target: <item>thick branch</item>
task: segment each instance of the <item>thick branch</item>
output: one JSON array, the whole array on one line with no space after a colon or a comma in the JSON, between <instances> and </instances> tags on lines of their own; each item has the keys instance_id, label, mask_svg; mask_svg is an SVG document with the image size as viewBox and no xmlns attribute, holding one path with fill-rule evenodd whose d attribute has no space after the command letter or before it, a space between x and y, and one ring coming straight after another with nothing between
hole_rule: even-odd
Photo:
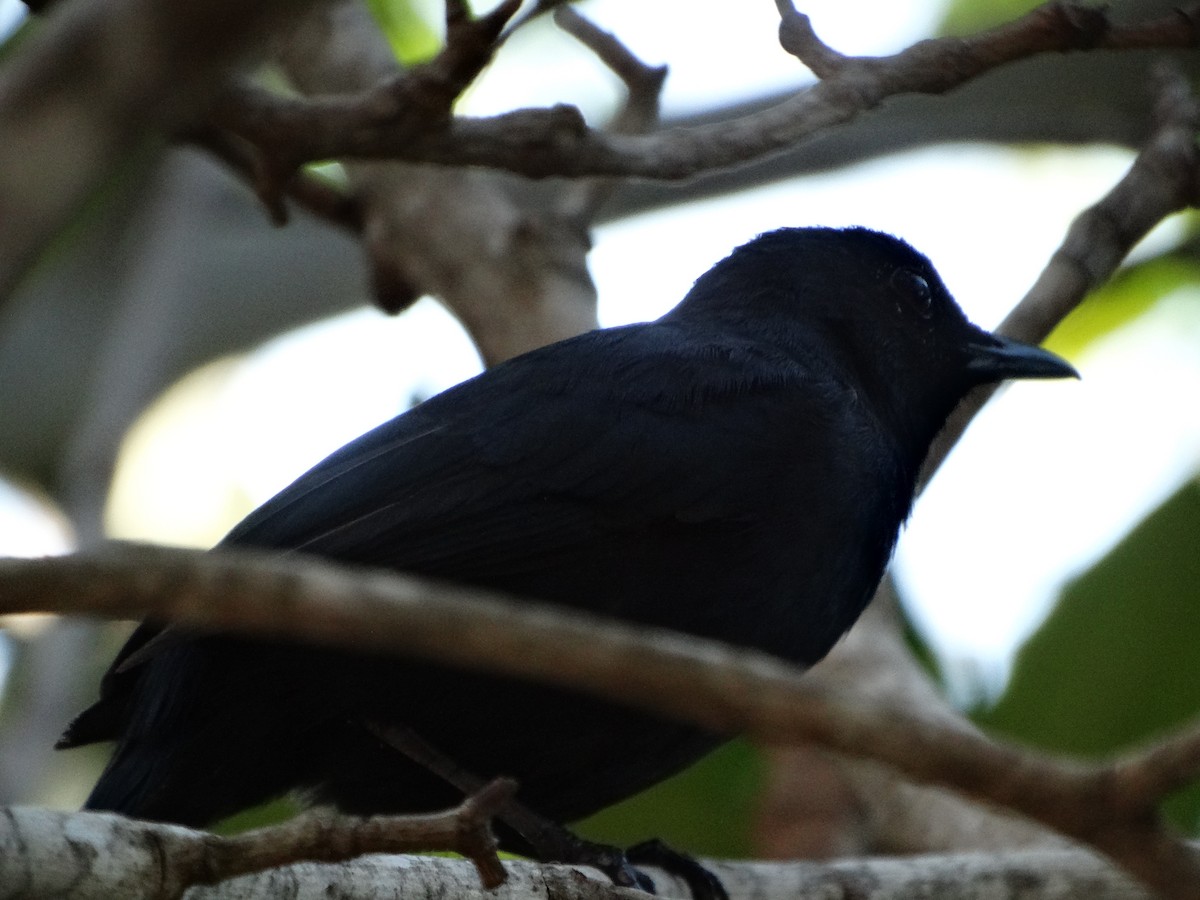
<instances>
[{"instance_id":1,"label":"thick branch","mask_svg":"<svg viewBox=\"0 0 1200 900\"><path fill-rule=\"evenodd\" d=\"M40 809L6 808L0 819L0 897L83 897L79 884L87 884L86 896L175 900L193 885L214 885L240 876L307 861L340 862L371 854L453 850L471 859L477 880L491 889L505 880L489 821L514 794L515 783L499 779L466 799L457 809L426 815L355 818L319 812L305 813L284 824L226 837L166 824L142 822L109 813L66 813Z\"/></svg>"},{"instance_id":2,"label":"thick branch","mask_svg":"<svg viewBox=\"0 0 1200 900\"><path fill-rule=\"evenodd\" d=\"M1011 808L1104 852L1166 897L1200 898L1200 852L1164 829L1153 811L1161 796L1138 791L1171 786L1194 772L1194 761L1166 748L1192 745L1199 739L1193 731L1116 765L1086 766L1061 762L887 705L854 703L833 692L816 692L801 679L802 671L764 654L656 629L642 629L543 604L511 600L391 573L365 572L298 557L277 558L126 547L96 556L0 561L2 612L50 611L167 619L201 627L289 637L310 642L401 652L473 669L487 669L561 684L695 723L720 733L744 732L773 743L812 741L846 754L876 758L920 780L947 786Z\"/></svg>"},{"instance_id":3,"label":"thick branch","mask_svg":"<svg viewBox=\"0 0 1200 900\"><path fill-rule=\"evenodd\" d=\"M1149 900L1144 889L1084 852L1033 852L1012 854L964 854L810 862L768 863L705 861L735 898L762 900L795 900L810 897L869 897L873 900L908 900L925 897L952 896L958 900L1060 900L1083 897L1093 900ZM522 900L545 896L561 900L648 900L644 893L614 888L589 870L585 879L576 868L543 866L517 861L505 862L510 878L499 890L482 895L472 890L472 872L461 860L390 857L358 860L332 870L311 865L240 879L217 888L196 891L189 900L247 900L279 896L286 884L300 882L307 886L306 896L323 896L321 888L329 888L341 900L372 900L383 895L413 898L469 897L473 900ZM651 870L661 898L689 898L687 887L658 870Z\"/></svg>"},{"instance_id":4,"label":"thick branch","mask_svg":"<svg viewBox=\"0 0 1200 900\"><path fill-rule=\"evenodd\" d=\"M965 852L974 850L1065 849L1071 842L1047 829L997 806L978 803L951 791L897 777L895 770L868 760L824 752L811 746L772 748L772 787L767 789L758 831L773 856L885 853ZM880 705L901 705L949 728L978 730L949 704L940 689L915 660L901 633L900 614L891 581L887 578L863 616L840 643L804 678L810 688L863 698ZM841 794L846 800L833 806L816 792L823 772L830 791Z\"/></svg>"},{"instance_id":5,"label":"thick branch","mask_svg":"<svg viewBox=\"0 0 1200 900\"><path fill-rule=\"evenodd\" d=\"M1090 900L1147 900L1148 895L1129 879L1086 852L945 855L794 863L707 862L735 898L782 900L813 896L865 896L882 900L951 894L961 900L1057 900L1067 897L1086 897ZM110 814L8 808L0 816L0 898L30 900L70 896L74 900L169 900L184 884L175 877L170 860L177 856L198 858L213 836L174 826L138 822ZM191 900L266 900L281 897L337 897L341 900L374 900L379 897L430 898L459 897L474 900L528 900L534 896L563 900L645 900L646 894L614 887L596 871L513 860L505 862L506 882L498 888L481 892L476 869L468 860L404 855L359 856L338 866L302 862L233 877L209 887L199 882L185 894ZM688 897L687 888L663 872L652 871L661 897Z\"/></svg>"},{"instance_id":6,"label":"thick branch","mask_svg":"<svg viewBox=\"0 0 1200 900\"><path fill-rule=\"evenodd\" d=\"M582 189L575 183L532 185L503 172L455 170L398 163L346 162L346 197L351 198L379 305L393 312L425 294L438 298L464 323L488 364L595 327L595 292L584 264L588 243L572 193ZM301 92L318 96L359 89L383 92L405 78L368 10L357 0L342 0L303 19L279 48L279 62ZM489 34L499 26L490 16L480 22L466 21L454 26L455 31L478 36L481 28ZM281 204L277 188L291 189L276 165L273 177L265 181L264 195ZM254 162L272 161L253 151Z\"/></svg>"}]
</instances>

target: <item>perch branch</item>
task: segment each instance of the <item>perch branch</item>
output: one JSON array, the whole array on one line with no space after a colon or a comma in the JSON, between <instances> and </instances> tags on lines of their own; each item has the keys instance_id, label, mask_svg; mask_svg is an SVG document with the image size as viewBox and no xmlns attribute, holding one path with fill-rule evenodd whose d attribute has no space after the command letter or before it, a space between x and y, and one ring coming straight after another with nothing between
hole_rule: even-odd
<instances>
[{"instance_id":1,"label":"perch branch","mask_svg":"<svg viewBox=\"0 0 1200 900\"><path fill-rule=\"evenodd\" d=\"M515 782L499 778L469 796L458 807L439 813L405 816L350 817L319 811L304 813L283 824L228 837L160 823L143 822L108 813L67 813L40 809L8 808L0 820L0 897L85 896L81 882L103 891L107 879L109 896L136 896L149 900L174 900L195 885L215 885L228 880L302 862L343 862L369 854L454 851L470 859L479 882L489 889L504 883L506 872L498 857L490 821L515 793Z\"/></svg>"}]
</instances>

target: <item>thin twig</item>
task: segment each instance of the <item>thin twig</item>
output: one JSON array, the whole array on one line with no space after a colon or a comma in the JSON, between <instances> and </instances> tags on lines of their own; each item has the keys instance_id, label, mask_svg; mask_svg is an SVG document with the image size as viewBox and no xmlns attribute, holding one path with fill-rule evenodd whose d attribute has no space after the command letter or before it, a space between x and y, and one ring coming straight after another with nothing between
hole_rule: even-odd
<instances>
[{"instance_id":1,"label":"thin twig","mask_svg":"<svg viewBox=\"0 0 1200 900\"><path fill-rule=\"evenodd\" d=\"M516 794L516 783L509 779L496 779L471 794L455 809L431 814L356 818L315 811L302 814L282 824L227 837L208 834L203 837L203 852L192 856L185 854L179 858L194 867L180 879L190 884L211 884L244 874L303 861L338 862L367 854L442 851L458 852L472 861L485 888L494 888L506 879L490 822Z\"/></svg>"},{"instance_id":2,"label":"thin twig","mask_svg":"<svg viewBox=\"0 0 1200 900\"><path fill-rule=\"evenodd\" d=\"M555 24L585 46L625 84L628 96L620 114L609 127L610 131L618 133L639 133L647 131L657 122L659 111L659 98L669 69L665 65L651 66L643 62L615 35L598 27L571 6L561 6L554 13Z\"/></svg>"},{"instance_id":3,"label":"thin twig","mask_svg":"<svg viewBox=\"0 0 1200 900\"><path fill-rule=\"evenodd\" d=\"M281 183L266 176L261 167L259 158L252 148L217 129L205 129L181 134L180 139L205 149L220 159L250 185L275 224L279 226L287 225L290 213L283 201L284 195L310 214L353 234L359 234L363 227L362 212L358 200L325 180L302 170L295 171L292 176Z\"/></svg>"},{"instance_id":4,"label":"thin twig","mask_svg":"<svg viewBox=\"0 0 1200 900\"><path fill-rule=\"evenodd\" d=\"M776 0L777 9L780 16L779 41L782 48L806 65L820 79L836 76L852 58L840 53L820 40L813 28L809 17L797 10L791 0Z\"/></svg>"},{"instance_id":5,"label":"thin twig","mask_svg":"<svg viewBox=\"0 0 1200 900\"><path fill-rule=\"evenodd\" d=\"M615 35L600 28L572 7L564 5L555 9L554 20L557 25L593 52L626 86L626 98L621 109L607 127L611 133L636 134L651 131L658 121L661 94L668 71L667 66L650 66L643 62ZM578 229L590 229L600 209L623 182L618 179L597 177L578 181L572 190L563 190L560 204Z\"/></svg>"},{"instance_id":6,"label":"thin twig","mask_svg":"<svg viewBox=\"0 0 1200 900\"><path fill-rule=\"evenodd\" d=\"M386 80L351 98L308 100L289 98L288 105L306 104L326 118L336 109L341 124L348 127L347 118L403 122L403 129L443 130L451 119L453 104L489 63L506 34L503 30L520 6L520 0L505 0L485 15L473 17L463 0L449 0L445 7L446 40L440 52L430 61ZM229 161L229 148L245 142L256 149L252 155L240 150L235 168L248 178L276 224L286 221L285 194L310 203L311 210L319 214L327 209L344 217L347 210L331 203L331 196L319 193L299 174L302 164L335 157L306 157L289 143L264 143L246 139L237 128L242 108L262 109L281 101L277 95L242 79L231 83L210 109L208 124L192 130L204 137L204 143ZM395 299L388 305L404 306Z\"/></svg>"}]
</instances>

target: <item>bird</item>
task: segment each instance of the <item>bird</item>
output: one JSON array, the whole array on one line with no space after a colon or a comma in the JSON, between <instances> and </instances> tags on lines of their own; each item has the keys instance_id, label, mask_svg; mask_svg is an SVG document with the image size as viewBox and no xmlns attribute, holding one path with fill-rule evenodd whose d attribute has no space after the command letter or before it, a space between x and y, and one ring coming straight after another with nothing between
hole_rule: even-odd
<instances>
[{"instance_id":1,"label":"bird","mask_svg":"<svg viewBox=\"0 0 1200 900\"><path fill-rule=\"evenodd\" d=\"M416 573L648 626L658 626L762 651L808 668L824 657L870 602L912 506L919 470L936 433L968 390L1007 379L1077 377L1071 365L1046 350L989 333L968 321L927 258L896 237L866 228L788 227L758 235L705 272L676 307L655 321L591 331L515 357L416 406L336 451L244 519L215 548L247 548ZM730 738L561 688L421 661L185 629L150 620L139 626L100 682L100 699L71 722L57 747L115 741L115 748L85 807L198 827L286 793L357 814L418 812L453 805L460 790L382 737L380 728L406 728L466 772L515 778L520 802L553 822L572 823L679 772Z\"/></svg>"}]
</instances>

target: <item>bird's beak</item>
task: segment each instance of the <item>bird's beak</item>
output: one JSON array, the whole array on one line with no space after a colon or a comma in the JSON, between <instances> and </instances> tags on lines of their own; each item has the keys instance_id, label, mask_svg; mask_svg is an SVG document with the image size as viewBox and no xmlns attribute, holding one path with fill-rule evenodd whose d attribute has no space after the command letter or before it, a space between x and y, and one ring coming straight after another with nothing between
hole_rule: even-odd
<instances>
[{"instance_id":1,"label":"bird's beak","mask_svg":"<svg viewBox=\"0 0 1200 900\"><path fill-rule=\"evenodd\" d=\"M1015 378L1043 378L1080 377L1074 367L1057 355L1038 347L982 331L977 339L968 344L967 371L977 378L981 384Z\"/></svg>"}]
</instances>

